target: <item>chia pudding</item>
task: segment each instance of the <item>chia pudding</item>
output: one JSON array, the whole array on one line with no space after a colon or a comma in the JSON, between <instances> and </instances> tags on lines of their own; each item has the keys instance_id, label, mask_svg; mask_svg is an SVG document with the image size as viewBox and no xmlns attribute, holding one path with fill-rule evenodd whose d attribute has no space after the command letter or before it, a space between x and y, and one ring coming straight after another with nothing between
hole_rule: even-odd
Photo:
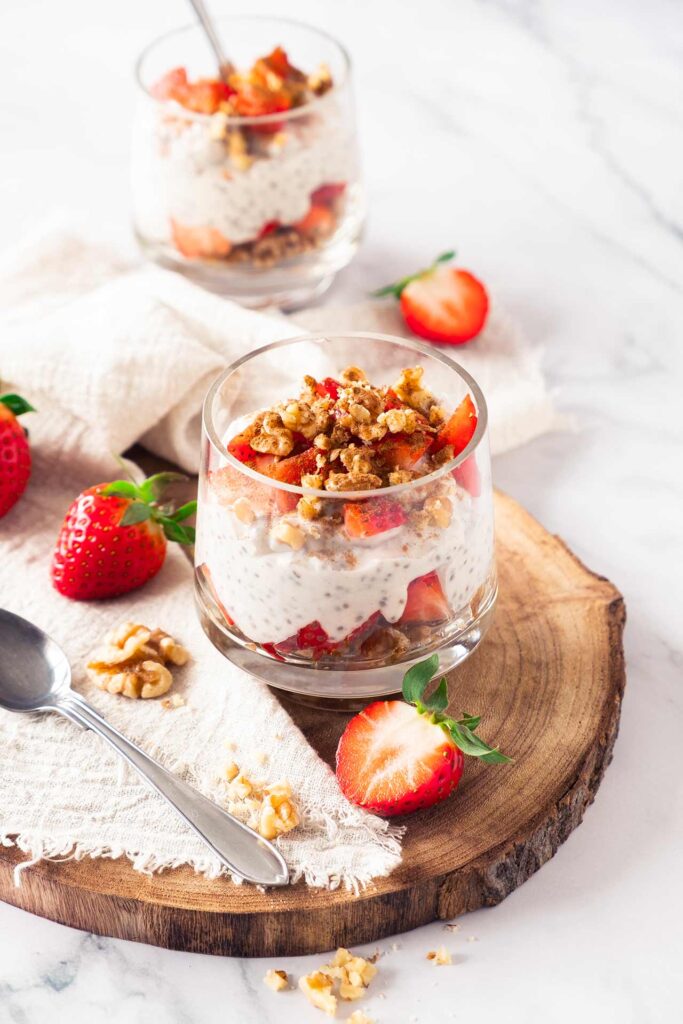
<instances>
[{"instance_id":1,"label":"chia pudding","mask_svg":"<svg viewBox=\"0 0 683 1024\"><path fill-rule=\"evenodd\" d=\"M302 394L233 424L223 440L228 453L251 472L245 473L225 457L209 472L200 495L196 553L198 583L211 600L225 628L242 643L257 645L273 658L329 664L386 664L413 657L416 651L437 645L471 624L495 593L492 517L484 503L475 453L450 472L438 472L467 447L477 426L477 410L468 395L450 415L424 386L420 367L406 369L392 387L374 387L358 367L349 367L336 378L305 378Z\"/></svg>"},{"instance_id":2,"label":"chia pudding","mask_svg":"<svg viewBox=\"0 0 683 1024\"><path fill-rule=\"evenodd\" d=\"M189 80L184 67L172 69L149 89L155 102L148 110L149 117L138 124L133 171L137 230L142 237L159 239L186 260L224 262L266 268L326 245L336 235L356 201L358 170L354 129L342 97L336 95L331 75L325 65L308 74L291 64L285 51L279 46L245 71L233 71L224 79Z\"/></svg>"}]
</instances>

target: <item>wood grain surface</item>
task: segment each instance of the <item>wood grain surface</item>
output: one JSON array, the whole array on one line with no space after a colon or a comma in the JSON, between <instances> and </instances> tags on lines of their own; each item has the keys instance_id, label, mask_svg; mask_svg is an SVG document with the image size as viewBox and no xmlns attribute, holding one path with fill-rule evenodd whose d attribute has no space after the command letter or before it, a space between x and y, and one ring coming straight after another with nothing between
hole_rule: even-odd
<instances>
[{"instance_id":1,"label":"wood grain surface","mask_svg":"<svg viewBox=\"0 0 683 1024\"><path fill-rule=\"evenodd\" d=\"M99 933L185 950L244 956L302 954L358 944L500 902L544 864L580 823L599 786L616 738L625 679L622 640L625 613L622 597L610 582L586 569L558 538L549 534L513 500L498 493L496 503L500 596L491 631L474 655L452 673L449 683L453 711L468 709L485 713L479 732L515 758L511 766L488 767L468 758L463 781L451 800L407 819L402 866L359 894L307 889L303 884L267 893L221 880L208 881L185 868L150 877L136 873L125 859L37 864L23 873L21 887L14 888L11 869L26 856L13 848L0 850L0 899L62 923ZM304 708L282 697L288 710L322 757L332 764L337 742L349 716Z\"/></svg>"}]
</instances>

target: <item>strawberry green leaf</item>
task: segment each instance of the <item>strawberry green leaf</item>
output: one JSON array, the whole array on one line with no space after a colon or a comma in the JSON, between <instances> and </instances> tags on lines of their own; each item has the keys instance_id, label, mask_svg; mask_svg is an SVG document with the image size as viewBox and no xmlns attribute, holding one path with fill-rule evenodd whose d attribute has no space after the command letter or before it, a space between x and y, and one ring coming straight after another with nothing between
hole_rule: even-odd
<instances>
[{"instance_id":1,"label":"strawberry green leaf","mask_svg":"<svg viewBox=\"0 0 683 1024\"><path fill-rule=\"evenodd\" d=\"M403 696L406 701L413 704L421 703L426 687L438 669L439 659L437 654L433 654L430 658L415 665L407 671L404 677L402 689Z\"/></svg>"},{"instance_id":2,"label":"strawberry green leaf","mask_svg":"<svg viewBox=\"0 0 683 1024\"><path fill-rule=\"evenodd\" d=\"M161 472L150 477L140 484L138 488L140 499L147 502L158 501L164 491L171 483L188 480L184 474L173 472Z\"/></svg>"},{"instance_id":3,"label":"strawberry green leaf","mask_svg":"<svg viewBox=\"0 0 683 1024\"><path fill-rule=\"evenodd\" d=\"M16 417L28 412L36 412L35 408L19 395L10 393L0 396L0 403L10 410Z\"/></svg>"},{"instance_id":4,"label":"strawberry green leaf","mask_svg":"<svg viewBox=\"0 0 683 1024\"><path fill-rule=\"evenodd\" d=\"M422 703L427 710L438 712L442 712L446 710L449 700L447 682L446 678L442 677L436 690L428 698L423 698Z\"/></svg>"},{"instance_id":5,"label":"strawberry green leaf","mask_svg":"<svg viewBox=\"0 0 683 1024\"><path fill-rule=\"evenodd\" d=\"M434 270L440 264L452 260L456 255L456 251L452 250L440 254L435 260L430 267L422 269L416 273L407 276L394 283L371 292L371 297L384 297L390 295L400 298L403 291L411 282Z\"/></svg>"},{"instance_id":6,"label":"strawberry green leaf","mask_svg":"<svg viewBox=\"0 0 683 1024\"><path fill-rule=\"evenodd\" d=\"M159 519L167 539L178 543L190 545L195 543L195 531L193 527L184 526L170 518L164 517Z\"/></svg>"},{"instance_id":7,"label":"strawberry green leaf","mask_svg":"<svg viewBox=\"0 0 683 1024\"><path fill-rule=\"evenodd\" d=\"M118 480L107 485L101 492L108 496L114 496L126 498L133 500L137 499L138 495L138 490L136 485L126 480Z\"/></svg>"},{"instance_id":8,"label":"strawberry green leaf","mask_svg":"<svg viewBox=\"0 0 683 1024\"><path fill-rule=\"evenodd\" d=\"M474 716L470 715L466 712L463 712L463 717L459 719L457 725L465 726L471 730L476 729L481 720L481 716Z\"/></svg>"},{"instance_id":9,"label":"strawberry green leaf","mask_svg":"<svg viewBox=\"0 0 683 1024\"><path fill-rule=\"evenodd\" d=\"M511 759L504 755L496 748L490 747L465 725L461 725L453 720L447 719L441 724L450 734L456 746L465 754L478 757L487 764L504 763L509 763Z\"/></svg>"},{"instance_id":10,"label":"strawberry green leaf","mask_svg":"<svg viewBox=\"0 0 683 1024\"><path fill-rule=\"evenodd\" d=\"M152 519L153 511L150 506L141 501L136 500L129 505L120 521L121 526L134 525Z\"/></svg>"},{"instance_id":11,"label":"strawberry green leaf","mask_svg":"<svg viewBox=\"0 0 683 1024\"><path fill-rule=\"evenodd\" d=\"M197 501L190 501L179 508L171 515L168 517L177 523L195 514L197 507Z\"/></svg>"}]
</instances>

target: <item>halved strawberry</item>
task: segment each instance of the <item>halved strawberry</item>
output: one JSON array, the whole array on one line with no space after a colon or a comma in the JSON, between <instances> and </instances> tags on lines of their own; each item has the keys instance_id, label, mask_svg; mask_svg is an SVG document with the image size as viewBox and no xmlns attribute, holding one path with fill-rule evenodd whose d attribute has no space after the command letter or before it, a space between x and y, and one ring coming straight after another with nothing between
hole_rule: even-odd
<instances>
[{"instance_id":1,"label":"halved strawberry","mask_svg":"<svg viewBox=\"0 0 683 1024\"><path fill-rule=\"evenodd\" d=\"M448 445L452 446L454 457L466 448L475 432L478 420L476 409L471 398L468 394L458 406L453 414L440 430L434 441L432 451L436 452Z\"/></svg>"},{"instance_id":2,"label":"halved strawberry","mask_svg":"<svg viewBox=\"0 0 683 1024\"><path fill-rule=\"evenodd\" d=\"M312 204L304 218L294 224L294 227L302 234L309 238L318 239L322 239L328 237L334 230L336 221L334 215L327 206Z\"/></svg>"},{"instance_id":3,"label":"halved strawberry","mask_svg":"<svg viewBox=\"0 0 683 1024\"><path fill-rule=\"evenodd\" d=\"M398 625L412 623L441 622L448 618L450 614L449 606L441 585L437 571L433 571L412 581L408 587L406 604Z\"/></svg>"},{"instance_id":4,"label":"halved strawberry","mask_svg":"<svg viewBox=\"0 0 683 1024\"><path fill-rule=\"evenodd\" d=\"M208 225L198 226L187 226L171 217L171 228L173 243L180 253L189 259L214 258L221 258L226 256L230 253L232 246L229 240L225 238L217 228Z\"/></svg>"},{"instance_id":5,"label":"halved strawberry","mask_svg":"<svg viewBox=\"0 0 683 1024\"><path fill-rule=\"evenodd\" d=\"M297 486L301 485L302 477L307 474L315 474L317 469L316 458L316 450L312 447L299 454L290 456L269 466L266 471L266 475L281 482ZM278 509L283 513L292 512L296 507L299 499L297 495L289 492L277 490L275 496Z\"/></svg>"},{"instance_id":6,"label":"halved strawberry","mask_svg":"<svg viewBox=\"0 0 683 1024\"><path fill-rule=\"evenodd\" d=\"M416 431L410 435L401 433L388 435L378 443L377 448L387 466L393 469L411 469L424 455L432 443L432 437L421 431Z\"/></svg>"},{"instance_id":7,"label":"halved strawberry","mask_svg":"<svg viewBox=\"0 0 683 1024\"><path fill-rule=\"evenodd\" d=\"M459 466L453 472L453 476L458 484L468 491L474 497L479 497L481 493L481 479L475 455L471 455Z\"/></svg>"},{"instance_id":8,"label":"halved strawberry","mask_svg":"<svg viewBox=\"0 0 683 1024\"><path fill-rule=\"evenodd\" d=\"M445 678L441 679L435 691L427 697L425 692L438 668L438 654L414 666L405 675L403 686L404 701L380 701L372 704L349 722L340 740L337 752L337 776L341 790L350 801L384 816L395 816L431 806L450 795L462 777L464 753L479 757L488 764L509 762L509 758L489 746L474 733L480 718L467 715L457 721L444 714L448 705L448 690Z\"/></svg>"},{"instance_id":9,"label":"halved strawberry","mask_svg":"<svg viewBox=\"0 0 683 1024\"><path fill-rule=\"evenodd\" d=\"M400 300L401 312L408 327L419 336L432 341L450 344L462 344L479 334L485 324L489 305L488 295L482 283L468 271L443 265L455 256L454 251L440 255L432 266L375 292L375 296L393 295Z\"/></svg>"},{"instance_id":10,"label":"halved strawberry","mask_svg":"<svg viewBox=\"0 0 683 1024\"><path fill-rule=\"evenodd\" d=\"M344 524L347 535L351 538L364 538L371 537L403 525L407 520L407 515L402 505L392 499L380 497L362 502L345 503L344 508Z\"/></svg>"},{"instance_id":11,"label":"halved strawberry","mask_svg":"<svg viewBox=\"0 0 683 1024\"><path fill-rule=\"evenodd\" d=\"M311 193L311 203L315 206L333 206L335 202L344 192L346 188L346 183L329 183L321 186Z\"/></svg>"}]
</instances>

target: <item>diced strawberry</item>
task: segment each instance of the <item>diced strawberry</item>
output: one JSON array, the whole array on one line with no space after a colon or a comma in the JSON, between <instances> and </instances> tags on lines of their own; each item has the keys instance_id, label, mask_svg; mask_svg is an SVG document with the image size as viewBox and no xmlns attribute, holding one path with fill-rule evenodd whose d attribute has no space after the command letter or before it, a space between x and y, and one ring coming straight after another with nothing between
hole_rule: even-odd
<instances>
[{"instance_id":1,"label":"diced strawberry","mask_svg":"<svg viewBox=\"0 0 683 1024\"><path fill-rule=\"evenodd\" d=\"M276 231L280 226L280 222L277 220L270 220L265 223L259 232L257 237L260 239L266 237Z\"/></svg>"},{"instance_id":2,"label":"diced strawberry","mask_svg":"<svg viewBox=\"0 0 683 1024\"><path fill-rule=\"evenodd\" d=\"M352 802L385 816L399 815L430 806L447 797L457 785L462 775L464 757L447 732L427 715L420 714L415 707L402 701L380 701L372 704L350 721L340 740L337 752L337 776L342 792Z\"/></svg>"},{"instance_id":3,"label":"diced strawberry","mask_svg":"<svg viewBox=\"0 0 683 1024\"><path fill-rule=\"evenodd\" d=\"M248 464L252 463L258 454L251 446L250 442L254 435L253 427L249 426L243 431L231 438L227 445L228 451L234 458L243 463Z\"/></svg>"},{"instance_id":4,"label":"diced strawberry","mask_svg":"<svg viewBox=\"0 0 683 1024\"><path fill-rule=\"evenodd\" d=\"M338 398L341 385L338 381L330 377L326 377L321 381L316 383L315 390L316 394L322 397L330 397L335 403Z\"/></svg>"},{"instance_id":5,"label":"diced strawberry","mask_svg":"<svg viewBox=\"0 0 683 1024\"><path fill-rule=\"evenodd\" d=\"M400 433L386 436L377 446L378 451L388 466L393 469L410 469L422 458L429 448L432 442L432 438L419 430L411 434Z\"/></svg>"},{"instance_id":6,"label":"diced strawberry","mask_svg":"<svg viewBox=\"0 0 683 1024\"><path fill-rule=\"evenodd\" d=\"M291 456L273 464L267 471L267 475L274 479L284 483L300 486L304 474L315 474L317 469L315 449L310 448L300 454ZM297 506L299 497L295 494L277 489L275 493L276 506L284 514L293 511Z\"/></svg>"},{"instance_id":7,"label":"diced strawberry","mask_svg":"<svg viewBox=\"0 0 683 1024\"><path fill-rule=\"evenodd\" d=\"M287 111L291 106L291 101L285 92L274 93L262 86L242 81L232 99L233 106L239 115L247 117L265 117ZM276 133L282 129L284 122L277 120L260 125L256 124L250 125L251 131L266 134Z\"/></svg>"},{"instance_id":8,"label":"diced strawberry","mask_svg":"<svg viewBox=\"0 0 683 1024\"><path fill-rule=\"evenodd\" d=\"M335 201L343 194L346 188L346 183L329 183L321 186L311 193L311 204L314 206L333 206Z\"/></svg>"},{"instance_id":9,"label":"diced strawberry","mask_svg":"<svg viewBox=\"0 0 683 1024\"><path fill-rule=\"evenodd\" d=\"M235 90L222 80L202 79L188 86L187 93L184 101L180 100L186 108L194 112L208 115L212 115L218 111L221 104L234 95Z\"/></svg>"},{"instance_id":10,"label":"diced strawberry","mask_svg":"<svg viewBox=\"0 0 683 1024\"><path fill-rule=\"evenodd\" d=\"M290 73L294 70L289 61L287 53L281 46L277 46L268 55L257 62L257 66L262 63L266 65L268 69L283 78L287 78Z\"/></svg>"},{"instance_id":11,"label":"diced strawberry","mask_svg":"<svg viewBox=\"0 0 683 1024\"><path fill-rule=\"evenodd\" d=\"M333 232L335 225L335 219L334 215L326 206L320 205L312 205L304 218L294 224L294 227L301 233L310 238L320 239L325 238Z\"/></svg>"},{"instance_id":12,"label":"diced strawberry","mask_svg":"<svg viewBox=\"0 0 683 1024\"><path fill-rule=\"evenodd\" d=\"M434 622L439 622L448 618L451 613L436 570L412 581L408 587L406 604L398 624Z\"/></svg>"},{"instance_id":13,"label":"diced strawberry","mask_svg":"<svg viewBox=\"0 0 683 1024\"><path fill-rule=\"evenodd\" d=\"M440 430L435 439L432 451L436 452L448 445L453 447L456 456L466 448L475 432L478 420L476 409L471 398L468 394L458 406L450 418Z\"/></svg>"},{"instance_id":14,"label":"diced strawberry","mask_svg":"<svg viewBox=\"0 0 683 1024\"><path fill-rule=\"evenodd\" d=\"M459 466L453 472L453 476L458 484L464 488L474 497L479 497L481 493L481 479L475 455L471 455Z\"/></svg>"},{"instance_id":15,"label":"diced strawberry","mask_svg":"<svg viewBox=\"0 0 683 1024\"><path fill-rule=\"evenodd\" d=\"M188 86L188 81L186 69L182 67L172 69L168 72L150 88L150 92L153 97L159 100L163 101L172 99L182 103L181 97L185 97Z\"/></svg>"},{"instance_id":16,"label":"diced strawberry","mask_svg":"<svg viewBox=\"0 0 683 1024\"><path fill-rule=\"evenodd\" d=\"M317 620L308 624L300 629L297 634L275 645L275 650L282 653L291 653L295 651L312 651L315 657L333 653L343 647L347 647L356 643L370 632L381 618L381 613L377 611L340 641L331 642L327 633Z\"/></svg>"},{"instance_id":17,"label":"diced strawberry","mask_svg":"<svg viewBox=\"0 0 683 1024\"><path fill-rule=\"evenodd\" d=\"M210 258L221 258L226 256L230 253L232 246L228 239L223 236L219 230L211 226L186 226L171 217L171 225L173 242L180 253L189 259Z\"/></svg>"},{"instance_id":18,"label":"diced strawberry","mask_svg":"<svg viewBox=\"0 0 683 1024\"><path fill-rule=\"evenodd\" d=\"M398 409L405 408L405 403L401 401L396 393L392 388L388 388L384 400L384 410Z\"/></svg>"},{"instance_id":19,"label":"diced strawberry","mask_svg":"<svg viewBox=\"0 0 683 1024\"><path fill-rule=\"evenodd\" d=\"M379 498L361 502L345 503L344 508L344 524L347 534L351 538L367 538L401 526L407 521L407 516L401 504L389 498Z\"/></svg>"}]
</instances>

